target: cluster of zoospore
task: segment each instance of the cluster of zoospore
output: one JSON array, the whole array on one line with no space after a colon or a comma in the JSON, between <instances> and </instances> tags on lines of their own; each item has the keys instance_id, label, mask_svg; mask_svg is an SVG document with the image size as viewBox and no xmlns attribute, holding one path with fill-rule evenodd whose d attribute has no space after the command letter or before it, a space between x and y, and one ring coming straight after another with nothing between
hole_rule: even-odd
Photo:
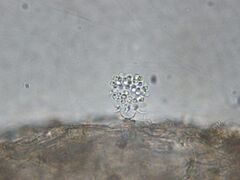
<instances>
[{"instance_id":1,"label":"cluster of zoospore","mask_svg":"<svg viewBox=\"0 0 240 180\"><path fill-rule=\"evenodd\" d=\"M121 73L117 75L114 75L111 82L110 81L111 89L110 94L115 103L117 108L120 112L123 117L128 118L134 117L135 114L139 107L140 103L144 102L146 96L148 96L148 86L144 80L143 76L136 74L134 75Z\"/></svg>"}]
</instances>

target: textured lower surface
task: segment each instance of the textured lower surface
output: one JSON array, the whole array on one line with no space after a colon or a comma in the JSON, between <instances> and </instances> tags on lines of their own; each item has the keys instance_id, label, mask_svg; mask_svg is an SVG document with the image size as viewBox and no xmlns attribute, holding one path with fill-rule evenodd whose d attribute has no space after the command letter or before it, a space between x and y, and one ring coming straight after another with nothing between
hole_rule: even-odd
<instances>
[{"instance_id":1,"label":"textured lower surface","mask_svg":"<svg viewBox=\"0 0 240 180\"><path fill-rule=\"evenodd\" d=\"M206 129L199 128L192 125L188 125L181 122L167 121L157 124L128 121L119 121L119 123L108 123L98 124L94 123L78 124L62 124L58 121L54 121L46 126L26 126L3 133L0 137L0 179L5 179L9 180L14 179L33 180L42 179L95 180L119 180L123 179L132 180L136 180L201 179L226 179L237 180L240 176L240 139L239 128L227 126L221 123L217 123Z\"/></svg>"}]
</instances>

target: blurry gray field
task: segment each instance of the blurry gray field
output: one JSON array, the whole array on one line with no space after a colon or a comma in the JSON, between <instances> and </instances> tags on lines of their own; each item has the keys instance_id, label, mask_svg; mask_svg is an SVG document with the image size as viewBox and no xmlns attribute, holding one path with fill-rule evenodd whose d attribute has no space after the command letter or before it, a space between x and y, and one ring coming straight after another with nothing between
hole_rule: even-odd
<instances>
[{"instance_id":1,"label":"blurry gray field","mask_svg":"<svg viewBox=\"0 0 240 180\"><path fill-rule=\"evenodd\" d=\"M240 166L240 131L238 126L228 126L221 123L216 123L205 129L200 128L190 124L186 124L169 120L161 123L152 123L128 121L120 121L117 119L106 120L106 118L89 123L81 124L63 124L56 120L45 126L26 126L6 132L0 136L0 180L7 180L15 179L24 180L96 180L203 180L239 180L240 174L239 170Z\"/></svg>"}]
</instances>

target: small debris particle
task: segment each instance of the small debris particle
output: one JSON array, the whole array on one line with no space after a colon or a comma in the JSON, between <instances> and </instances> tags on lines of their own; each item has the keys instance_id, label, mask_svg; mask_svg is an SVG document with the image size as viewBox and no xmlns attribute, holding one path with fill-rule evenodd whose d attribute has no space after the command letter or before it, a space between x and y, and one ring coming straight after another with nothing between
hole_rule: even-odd
<instances>
[{"instance_id":1,"label":"small debris particle","mask_svg":"<svg viewBox=\"0 0 240 180\"><path fill-rule=\"evenodd\" d=\"M156 75L152 75L151 78L151 82L152 84L156 84L157 83L157 79Z\"/></svg>"}]
</instances>

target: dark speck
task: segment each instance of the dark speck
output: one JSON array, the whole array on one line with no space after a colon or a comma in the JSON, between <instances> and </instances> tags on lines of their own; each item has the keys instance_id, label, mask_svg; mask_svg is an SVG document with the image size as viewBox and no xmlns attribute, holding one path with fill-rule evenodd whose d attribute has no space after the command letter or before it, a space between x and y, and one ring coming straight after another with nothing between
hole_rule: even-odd
<instances>
[{"instance_id":1,"label":"dark speck","mask_svg":"<svg viewBox=\"0 0 240 180\"><path fill-rule=\"evenodd\" d=\"M127 146L128 142L129 134L127 133L122 133L120 139L117 140L116 145L121 149L123 149Z\"/></svg>"},{"instance_id":2,"label":"dark speck","mask_svg":"<svg viewBox=\"0 0 240 180\"><path fill-rule=\"evenodd\" d=\"M28 89L30 86L30 84L26 83L25 82L24 87Z\"/></svg>"},{"instance_id":3,"label":"dark speck","mask_svg":"<svg viewBox=\"0 0 240 180\"><path fill-rule=\"evenodd\" d=\"M211 1L207 1L209 2L207 3L209 7L213 6L215 4Z\"/></svg>"},{"instance_id":4,"label":"dark speck","mask_svg":"<svg viewBox=\"0 0 240 180\"><path fill-rule=\"evenodd\" d=\"M22 5L22 9L27 10L28 8L28 4L27 3L23 3Z\"/></svg>"},{"instance_id":5,"label":"dark speck","mask_svg":"<svg viewBox=\"0 0 240 180\"><path fill-rule=\"evenodd\" d=\"M237 104L240 105L240 95L237 99Z\"/></svg>"},{"instance_id":6,"label":"dark speck","mask_svg":"<svg viewBox=\"0 0 240 180\"><path fill-rule=\"evenodd\" d=\"M166 98L163 98L162 101L163 103L167 103L168 102Z\"/></svg>"},{"instance_id":7,"label":"dark speck","mask_svg":"<svg viewBox=\"0 0 240 180\"><path fill-rule=\"evenodd\" d=\"M237 93L236 89L235 91L234 89L232 92L233 95L236 95Z\"/></svg>"},{"instance_id":8,"label":"dark speck","mask_svg":"<svg viewBox=\"0 0 240 180\"><path fill-rule=\"evenodd\" d=\"M156 84L157 83L157 79L156 75L152 75L151 78L151 82L152 84Z\"/></svg>"}]
</instances>

